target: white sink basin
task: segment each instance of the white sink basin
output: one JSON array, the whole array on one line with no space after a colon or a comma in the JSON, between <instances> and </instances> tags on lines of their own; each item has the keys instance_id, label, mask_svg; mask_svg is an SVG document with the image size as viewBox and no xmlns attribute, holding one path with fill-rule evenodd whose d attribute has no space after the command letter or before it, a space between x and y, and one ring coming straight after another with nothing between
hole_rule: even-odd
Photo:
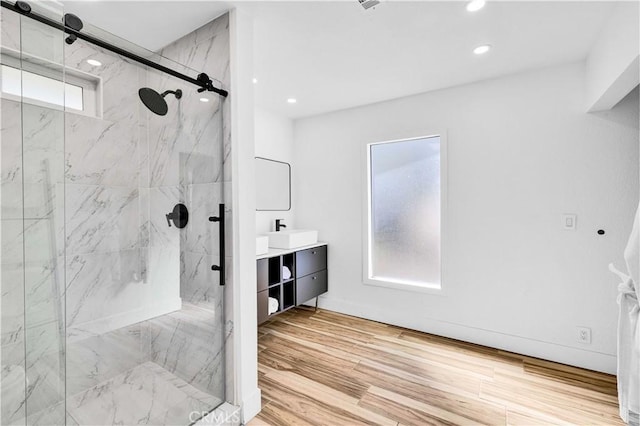
<instances>
[{"instance_id":1,"label":"white sink basin","mask_svg":"<svg viewBox=\"0 0 640 426\"><path fill-rule=\"evenodd\" d=\"M260 255L265 254L268 252L269 248L269 238L266 236L257 236L256 239L256 255Z\"/></svg>"},{"instance_id":2,"label":"white sink basin","mask_svg":"<svg viewBox=\"0 0 640 426\"><path fill-rule=\"evenodd\" d=\"M277 232L270 232L266 234L269 238L269 247L281 249L292 249L317 243L318 239L318 232L314 230L284 230Z\"/></svg>"}]
</instances>

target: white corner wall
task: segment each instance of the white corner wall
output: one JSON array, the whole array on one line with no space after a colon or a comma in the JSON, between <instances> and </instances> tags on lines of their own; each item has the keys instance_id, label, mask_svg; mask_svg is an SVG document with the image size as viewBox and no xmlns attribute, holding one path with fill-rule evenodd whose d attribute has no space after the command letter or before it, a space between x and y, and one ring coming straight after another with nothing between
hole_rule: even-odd
<instances>
[{"instance_id":1,"label":"white corner wall","mask_svg":"<svg viewBox=\"0 0 640 426\"><path fill-rule=\"evenodd\" d=\"M589 111L601 111L610 109L629 93L640 81L640 6L638 2L619 2L606 21L596 41L590 51L586 62L587 78L586 82L587 94L587 107Z\"/></svg>"},{"instance_id":2,"label":"white corner wall","mask_svg":"<svg viewBox=\"0 0 640 426\"><path fill-rule=\"evenodd\" d=\"M233 404L241 408L242 424L245 424L261 410L261 395L257 379L257 325L256 270L255 255L256 251L255 228L255 172L254 159L255 147L253 126L254 122L254 93L251 81L253 77L253 17L239 6L230 11L230 33L231 59L230 64L231 86L228 101L231 107L231 129L224 129L231 132L231 143L232 183L231 194L225 193L225 200L232 203L232 237L231 244L233 255L232 272L232 301L225 300L225 306L233 309L233 341L226 344L232 344L234 349L233 370L227 372L234 375L234 387Z\"/></svg>"},{"instance_id":3,"label":"white corner wall","mask_svg":"<svg viewBox=\"0 0 640 426\"><path fill-rule=\"evenodd\" d=\"M323 308L569 364L607 372L615 372L617 308L617 280L606 269L611 260L622 266L622 255L638 200L638 97L637 90L609 112L585 114L585 64L574 64L462 86L295 121L294 169L296 222L299 227L317 229L329 246L329 292L319 300ZM362 194L365 176L364 147L366 143L427 135L435 129L447 129L449 146L448 227L445 231L446 250L443 262L443 296L363 285L362 268ZM577 213L577 231L566 231L561 228L562 213ZM592 345L577 343L577 325L592 328ZM605 229L606 235L598 236L597 229Z\"/></svg>"},{"instance_id":4,"label":"white corner wall","mask_svg":"<svg viewBox=\"0 0 640 426\"><path fill-rule=\"evenodd\" d=\"M294 171L293 158L293 121L289 118L278 115L264 109L256 108L255 113L255 156L286 162L292 165L292 175ZM295 218L293 204L291 210L287 211L256 211L256 230L257 234L263 234L267 232L275 231L275 219L283 219L288 229L293 229ZM292 178L292 199L293 197L295 183Z\"/></svg>"}]
</instances>

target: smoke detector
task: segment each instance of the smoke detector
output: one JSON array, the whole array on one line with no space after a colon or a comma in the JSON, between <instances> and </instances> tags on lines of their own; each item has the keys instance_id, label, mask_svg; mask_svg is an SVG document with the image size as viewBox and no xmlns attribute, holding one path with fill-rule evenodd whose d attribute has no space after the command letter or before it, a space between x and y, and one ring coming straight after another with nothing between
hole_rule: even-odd
<instances>
[{"instance_id":1,"label":"smoke detector","mask_svg":"<svg viewBox=\"0 0 640 426\"><path fill-rule=\"evenodd\" d=\"M363 7L366 10L379 4L381 2L378 0L358 0L358 1Z\"/></svg>"}]
</instances>

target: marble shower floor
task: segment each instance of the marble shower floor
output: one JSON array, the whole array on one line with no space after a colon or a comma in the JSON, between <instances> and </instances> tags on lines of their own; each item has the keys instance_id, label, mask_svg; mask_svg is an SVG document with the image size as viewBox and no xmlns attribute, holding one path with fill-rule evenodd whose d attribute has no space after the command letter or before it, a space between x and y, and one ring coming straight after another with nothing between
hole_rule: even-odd
<instances>
[{"instance_id":1,"label":"marble shower floor","mask_svg":"<svg viewBox=\"0 0 640 426\"><path fill-rule=\"evenodd\" d=\"M189 416L193 412L201 413L209 411L221 404L222 400L198 389L153 362L147 362L71 397L67 400L68 423L84 425L131 425L135 424L158 425L188 425L204 414Z\"/></svg>"}]
</instances>

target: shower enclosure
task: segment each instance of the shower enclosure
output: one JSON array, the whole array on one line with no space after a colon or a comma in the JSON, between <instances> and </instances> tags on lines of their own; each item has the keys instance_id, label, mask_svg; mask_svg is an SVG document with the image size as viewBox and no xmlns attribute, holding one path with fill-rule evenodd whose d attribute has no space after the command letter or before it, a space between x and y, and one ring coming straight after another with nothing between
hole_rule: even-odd
<instances>
[{"instance_id":1,"label":"shower enclosure","mask_svg":"<svg viewBox=\"0 0 640 426\"><path fill-rule=\"evenodd\" d=\"M224 290L218 269L224 268L220 229L209 217L220 217L224 183L222 111L225 99L214 92L197 92L198 87L87 42L3 7L1 13L1 202L1 419L1 425L191 424L225 401L225 343ZM149 52L85 23L82 31L191 77L205 71L206 60L188 67L164 56L181 59L182 46L168 46L159 54ZM163 117L151 111L140 101L139 90L145 87L161 92L181 90L183 96L166 96L167 110ZM58 2L34 2L32 11L62 23L65 12ZM189 215L180 214L177 204L183 204Z\"/></svg>"}]
</instances>

